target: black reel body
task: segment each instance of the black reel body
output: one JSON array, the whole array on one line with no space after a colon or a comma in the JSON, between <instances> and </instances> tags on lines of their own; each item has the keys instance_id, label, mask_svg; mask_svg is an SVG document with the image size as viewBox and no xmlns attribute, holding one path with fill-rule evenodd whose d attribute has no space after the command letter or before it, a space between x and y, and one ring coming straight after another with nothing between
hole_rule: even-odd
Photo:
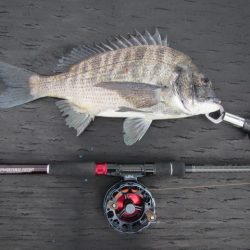
<instances>
[{"instance_id":1,"label":"black reel body","mask_svg":"<svg viewBox=\"0 0 250 250\"><path fill-rule=\"evenodd\" d=\"M138 182L133 180L124 180L112 186L108 191L105 196L103 204L104 212L109 223L111 227L117 231L124 233L135 233L140 231L148 227L150 223L155 221L156 217L155 212L155 201L150 192L146 188L145 186Z\"/></svg>"}]
</instances>

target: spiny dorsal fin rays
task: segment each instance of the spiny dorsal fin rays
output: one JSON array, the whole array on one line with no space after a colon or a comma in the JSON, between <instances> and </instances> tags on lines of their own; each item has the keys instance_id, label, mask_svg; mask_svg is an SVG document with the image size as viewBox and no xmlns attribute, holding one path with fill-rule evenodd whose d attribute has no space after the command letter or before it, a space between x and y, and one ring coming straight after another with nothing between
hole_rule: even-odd
<instances>
[{"instance_id":1,"label":"spiny dorsal fin rays","mask_svg":"<svg viewBox=\"0 0 250 250\"><path fill-rule=\"evenodd\" d=\"M163 40L157 28L152 36L149 31L145 30L143 34L136 30L134 35L129 34L127 38L123 36L116 36L113 40L109 40L105 43L95 44L94 46L86 45L85 44L77 48L75 48L66 56L62 57L59 61L55 71L59 73L68 70L71 66L98 54L103 53L109 51L121 49L134 46L149 45L159 45L168 46L167 35Z\"/></svg>"},{"instance_id":2,"label":"spiny dorsal fin rays","mask_svg":"<svg viewBox=\"0 0 250 250\"><path fill-rule=\"evenodd\" d=\"M146 30L145 29L144 36L147 41L149 45L156 45L156 43L154 39L150 33Z\"/></svg>"},{"instance_id":3,"label":"spiny dorsal fin rays","mask_svg":"<svg viewBox=\"0 0 250 250\"><path fill-rule=\"evenodd\" d=\"M120 48L127 48L128 47L119 37L115 37L115 41L116 43L119 47Z\"/></svg>"},{"instance_id":4,"label":"spiny dorsal fin rays","mask_svg":"<svg viewBox=\"0 0 250 250\"><path fill-rule=\"evenodd\" d=\"M123 36L120 35L119 38L123 39L124 42L127 43L128 47L132 47L133 45L128 39Z\"/></svg>"},{"instance_id":5,"label":"spiny dorsal fin rays","mask_svg":"<svg viewBox=\"0 0 250 250\"><path fill-rule=\"evenodd\" d=\"M158 29L156 28L155 32L153 36L154 39L158 45L162 45L162 41L161 36Z\"/></svg>"},{"instance_id":6,"label":"spiny dorsal fin rays","mask_svg":"<svg viewBox=\"0 0 250 250\"><path fill-rule=\"evenodd\" d=\"M99 50L98 52L97 48L93 47L95 46L92 47L88 45L84 44L82 47L83 51L85 49L87 53L92 54L92 53L96 53L97 52L98 54ZM77 52L77 48L75 51Z\"/></svg>"},{"instance_id":7,"label":"spiny dorsal fin rays","mask_svg":"<svg viewBox=\"0 0 250 250\"><path fill-rule=\"evenodd\" d=\"M104 52L108 51L107 50L99 45L95 43L94 45L99 49L101 53Z\"/></svg>"},{"instance_id":8,"label":"spiny dorsal fin rays","mask_svg":"<svg viewBox=\"0 0 250 250\"><path fill-rule=\"evenodd\" d=\"M164 46L168 46L168 43L167 34L164 39L162 41L162 45Z\"/></svg>"},{"instance_id":9,"label":"spiny dorsal fin rays","mask_svg":"<svg viewBox=\"0 0 250 250\"><path fill-rule=\"evenodd\" d=\"M108 43L114 47L114 50L119 49L119 46L115 45L117 44L111 40L107 40Z\"/></svg>"},{"instance_id":10,"label":"spiny dorsal fin rays","mask_svg":"<svg viewBox=\"0 0 250 250\"><path fill-rule=\"evenodd\" d=\"M111 46L105 43L101 42L101 45L106 48L110 50L110 51L114 50Z\"/></svg>"},{"instance_id":11,"label":"spiny dorsal fin rays","mask_svg":"<svg viewBox=\"0 0 250 250\"><path fill-rule=\"evenodd\" d=\"M135 30L137 38L143 45L148 45L147 41L141 33L136 30Z\"/></svg>"},{"instance_id":12,"label":"spiny dorsal fin rays","mask_svg":"<svg viewBox=\"0 0 250 250\"><path fill-rule=\"evenodd\" d=\"M138 39L133 35L129 34L129 41L135 46L137 46L142 45Z\"/></svg>"}]
</instances>

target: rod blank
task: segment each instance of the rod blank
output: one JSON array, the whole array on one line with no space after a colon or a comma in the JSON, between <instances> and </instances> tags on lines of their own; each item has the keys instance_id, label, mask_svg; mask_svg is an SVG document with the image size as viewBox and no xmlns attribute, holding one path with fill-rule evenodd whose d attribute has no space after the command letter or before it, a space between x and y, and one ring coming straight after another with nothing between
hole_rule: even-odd
<instances>
[{"instance_id":1,"label":"rod blank","mask_svg":"<svg viewBox=\"0 0 250 250\"><path fill-rule=\"evenodd\" d=\"M250 166L235 166L231 165L223 166L212 166L206 165L202 166L203 165L199 166L186 166L185 169L185 173L204 173L221 172L250 172Z\"/></svg>"},{"instance_id":2,"label":"rod blank","mask_svg":"<svg viewBox=\"0 0 250 250\"><path fill-rule=\"evenodd\" d=\"M48 174L49 172L49 165L9 165L3 164L5 165L0 165L0 174L43 174Z\"/></svg>"},{"instance_id":3,"label":"rod blank","mask_svg":"<svg viewBox=\"0 0 250 250\"><path fill-rule=\"evenodd\" d=\"M223 173L250 172L250 166L245 165L239 166L228 165L226 166L202 165L186 165L180 162L157 162L159 163L141 164L124 164L106 163L101 165L105 166L105 175L117 176L121 176L134 175L138 177L141 177L149 175L168 176L184 176L185 173ZM90 177L96 175L100 175L97 168L100 164L96 164L92 162L87 162L85 163L53 163L49 165L12 165L0 164L0 175L15 174L39 174L62 175L74 175L81 176L84 178Z\"/></svg>"}]
</instances>

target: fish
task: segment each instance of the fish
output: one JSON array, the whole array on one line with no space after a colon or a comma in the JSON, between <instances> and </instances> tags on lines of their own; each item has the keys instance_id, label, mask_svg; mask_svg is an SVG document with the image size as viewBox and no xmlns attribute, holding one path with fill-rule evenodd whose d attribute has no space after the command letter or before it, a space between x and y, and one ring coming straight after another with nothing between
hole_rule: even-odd
<instances>
[{"instance_id":1,"label":"fish","mask_svg":"<svg viewBox=\"0 0 250 250\"><path fill-rule=\"evenodd\" d=\"M5 85L4 89L0 94L0 108L5 109L21 105L45 97L58 98L56 104L65 119L67 126L76 130L78 136L85 130L96 116L125 118L123 125L124 144L130 146L141 140L154 120L175 119L210 113L219 110L221 101L216 96L211 81L201 72L188 55L169 46L167 35L164 39L157 28L152 35L147 29L143 32L136 31L126 36L117 36L104 42L90 46L85 44L73 49L69 54L60 59L53 75L45 76L0 61L0 77Z\"/></svg>"}]
</instances>

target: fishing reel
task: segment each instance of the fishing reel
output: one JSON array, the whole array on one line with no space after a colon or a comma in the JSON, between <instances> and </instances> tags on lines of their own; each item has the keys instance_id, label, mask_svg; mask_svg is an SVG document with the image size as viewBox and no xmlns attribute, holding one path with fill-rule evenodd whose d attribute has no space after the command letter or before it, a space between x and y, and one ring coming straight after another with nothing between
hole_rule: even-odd
<instances>
[{"instance_id":1,"label":"fishing reel","mask_svg":"<svg viewBox=\"0 0 250 250\"><path fill-rule=\"evenodd\" d=\"M151 223L156 221L155 206L155 201L150 191L142 184L137 181L137 177L142 177L147 175L151 175L155 173L155 169L153 167L145 168L139 167L136 165L132 166L128 166L113 164L103 164L96 164L96 175L103 175L118 176L124 178L122 180L111 187L106 194L103 203L103 211L111 227L115 230L122 233L136 233L148 227Z\"/></svg>"},{"instance_id":2,"label":"fishing reel","mask_svg":"<svg viewBox=\"0 0 250 250\"><path fill-rule=\"evenodd\" d=\"M145 186L138 182L133 180L126 180L118 183L111 187L106 194L103 204L104 213L111 227L117 231L124 233L135 233L140 231L148 227L150 223L154 222L156 218L155 211L155 201L148 189Z\"/></svg>"},{"instance_id":3,"label":"fishing reel","mask_svg":"<svg viewBox=\"0 0 250 250\"><path fill-rule=\"evenodd\" d=\"M143 184L139 183L137 179L146 176L155 175L157 169L157 173L162 171L166 175L176 175L176 170L180 172L180 168L173 168L171 164L162 164L162 166L154 164L125 165L101 163L103 164L96 164L96 175L102 175L117 176L122 178L122 180L111 187L106 194L103 203L103 210L106 218L111 227L115 230L122 233L136 233L141 231L146 228L152 223L156 222L155 201L151 193Z\"/></svg>"}]
</instances>

